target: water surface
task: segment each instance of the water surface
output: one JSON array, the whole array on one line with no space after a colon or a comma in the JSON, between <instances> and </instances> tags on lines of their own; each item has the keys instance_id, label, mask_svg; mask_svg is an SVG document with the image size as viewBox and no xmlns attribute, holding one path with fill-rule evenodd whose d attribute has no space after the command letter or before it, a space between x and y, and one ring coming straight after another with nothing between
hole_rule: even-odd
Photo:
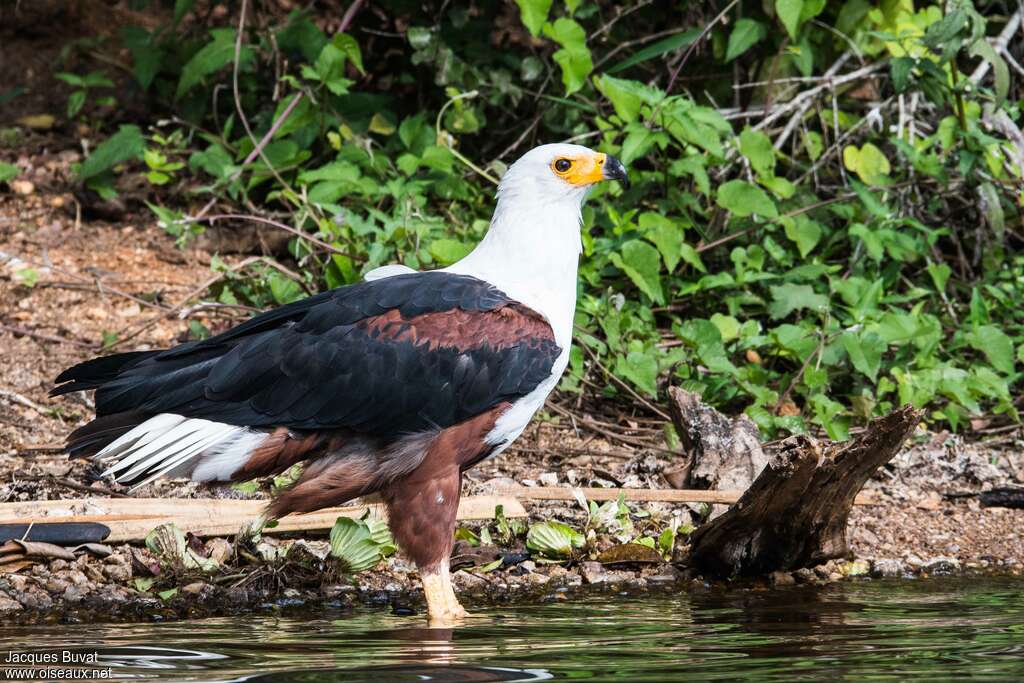
<instances>
[{"instance_id":1,"label":"water surface","mask_svg":"<svg viewBox=\"0 0 1024 683\"><path fill-rule=\"evenodd\" d=\"M272 611L221 618L166 623L32 626L0 628L0 658L6 660L8 651L58 657L94 655L98 663L84 665L123 678L186 681L287 681L329 683L336 681L484 681L583 680L588 681L761 680L766 681L927 679L1024 680L1024 581L1009 579L937 579L933 580L849 582L818 588L699 590L657 597L593 596L542 604L484 608L465 627L449 630L424 628L421 617L395 616L384 609ZM0 664L0 680L10 676L13 666Z\"/></svg>"}]
</instances>

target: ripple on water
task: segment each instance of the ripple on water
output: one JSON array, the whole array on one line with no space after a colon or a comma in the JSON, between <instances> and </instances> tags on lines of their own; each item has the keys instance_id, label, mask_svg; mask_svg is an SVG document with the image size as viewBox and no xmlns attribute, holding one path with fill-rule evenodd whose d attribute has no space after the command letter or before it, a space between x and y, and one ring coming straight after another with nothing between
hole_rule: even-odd
<instances>
[{"instance_id":1,"label":"ripple on water","mask_svg":"<svg viewBox=\"0 0 1024 683\"><path fill-rule=\"evenodd\" d=\"M165 623L11 627L0 629L0 652L97 653L96 668L110 668L115 678L327 683L338 681L530 681L565 679L600 681L728 680L745 677L774 681L973 677L988 680L1021 680L1024 669L1024 581L1007 579L940 579L843 583L816 588L699 590L658 598L594 597L575 601L483 609L464 627L455 630L422 628L419 617L396 617L383 610L286 612Z\"/></svg>"}]
</instances>

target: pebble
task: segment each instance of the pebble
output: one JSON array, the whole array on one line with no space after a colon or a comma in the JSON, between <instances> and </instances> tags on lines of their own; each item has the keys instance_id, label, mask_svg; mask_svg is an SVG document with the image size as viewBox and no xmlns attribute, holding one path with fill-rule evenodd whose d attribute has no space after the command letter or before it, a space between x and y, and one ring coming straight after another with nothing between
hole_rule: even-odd
<instances>
[{"instance_id":1,"label":"pebble","mask_svg":"<svg viewBox=\"0 0 1024 683\"><path fill-rule=\"evenodd\" d=\"M0 614L6 614L24 609L23 605L17 601L4 594L0 593Z\"/></svg>"},{"instance_id":2,"label":"pebble","mask_svg":"<svg viewBox=\"0 0 1024 683\"><path fill-rule=\"evenodd\" d=\"M930 560L922 566L922 571L932 575L947 576L959 573L961 566L960 562L956 558L946 557L938 557Z\"/></svg>"},{"instance_id":3,"label":"pebble","mask_svg":"<svg viewBox=\"0 0 1024 683\"><path fill-rule=\"evenodd\" d=\"M903 576L905 572L904 564L899 559L891 558L882 558L874 560L871 570L871 575L876 578L898 578Z\"/></svg>"},{"instance_id":4,"label":"pebble","mask_svg":"<svg viewBox=\"0 0 1024 683\"><path fill-rule=\"evenodd\" d=\"M17 194L25 196L33 194L35 191L35 185L31 181L22 179L10 180L9 184L10 188Z\"/></svg>"},{"instance_id":5,"label":"pebble","mask_svg":"<svg viewBox=\"0 0 1024 683\"><path fill-rule=\"evenodd\" d=\"M871 569L870 564L866 561L861 559L857 559L847 563L843 568L843 573L847 576L853 577L858 576L864 576L869 574Z\"/></svg>"},{"instance_id":6,"label":"pebble","mask_svg":"<svg viewBox=\"0 0 1024 683\"><path fill-rule=\"evenodd\" d=\"M796 580L791 572L777 571L771 574L770 578L772 585L778 587L796 585Z\"/></svg>"},{"instance_id":7,"label":"pebble","mask_svg":"<svg viewBox=\"0 0 1024 683\"><path fill-rule=\"evenodd\" d=\"M545 472L540 474L538 478L539 482L543 486L553 487L558 485L558 477L557 473L553 472Z\"/></svg>"},{"instance_id":8,"label":"pebble","mask_svg":"<svg viewBox=\"0 0 1024 683\"><path fill-rule=\"evenodd\" d=\"M809 568L801 568L794 571L792 574L797 583L806 584L818 582L818 578L815 572Z\"/></svg>"}]
</instances>

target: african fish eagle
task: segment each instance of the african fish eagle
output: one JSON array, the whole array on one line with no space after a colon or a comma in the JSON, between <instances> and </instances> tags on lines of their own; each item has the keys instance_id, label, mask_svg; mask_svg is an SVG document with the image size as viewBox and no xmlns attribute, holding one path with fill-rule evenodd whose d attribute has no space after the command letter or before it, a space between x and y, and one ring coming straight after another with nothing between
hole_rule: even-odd
<instances>
[{"instance_id":1,"label":"african fish eagle","mask_svg":"<svg viewBox=\"0 0 1024 683\"><path fill-rule=\"evenodd\" d=\"M272 501L267 512L272 518L336 505L376 492L385 501L393 537L420 569L431 624L447 624L466 616L452 589L449 566L462 472L509 447L540 408L567 366L576 298L582 203L590 185L609 178L627 182L626 170L617 159L575 144L548 144L527 152L502 176L488 233L469 255L448 268L427 272L404 271L335 289L265 312L219 335L164 350L130 352L93 359L66 370L57 379L53 395L95 388L96 419L70 434L66 447L71 456L93 456L118 482L141 485L163 475L189 477L197 482L240 481L277 474L302 461L301 478Z\"/></svg>"}]
</instances>

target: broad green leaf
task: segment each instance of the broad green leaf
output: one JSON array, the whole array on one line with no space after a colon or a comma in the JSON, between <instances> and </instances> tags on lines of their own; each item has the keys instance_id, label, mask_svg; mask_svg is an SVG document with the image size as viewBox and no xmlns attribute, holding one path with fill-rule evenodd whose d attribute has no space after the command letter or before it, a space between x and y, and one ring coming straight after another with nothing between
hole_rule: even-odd
<instances>
[{"instance_id":1,"label":"broad green leaf","mask_svg":"<svg viewBox=\"0 0 1024 683\"><path fill-rule=\"evenodd\" d=\"M710 320L718 329L720 333L722 342L727 343L739 337L741 327L739 321L732 316L716 313L711 316Z\"/></svg>"},{"instance_id":2,"label":"broad green leaf","mask_svg":"<svg viewBox=\"0 0 1024 683\"><path fill-rule=\"evenodd\" d=\"M773 319L781 319L786 317L792 312L806 309L817 311L827 309L829 301L828 296L815 292L810 285L787 284L771 287L772 302L769 307L769 313Z\"/></svg>"},{"instance_id":3,"label":"broad green leaf","mask_svg":"<svg viewBox=\"0 0 1024 683\"><path fill-rule=\"evenodd\" d=\"M945 263L937 264L931 263L927 266L927 270L938 293L945 292L947 282L952 273L951 267Z\"/></svg>"},{"instance_id":4,"label":"broad green leaf","mask_svg":"<svg viewBox=\"0 0 1024 683\"><path fill-rule=\"evenodd\" d=\"M804 4L803 0L775 0L775 7L776 13L789 35L790 39L795 40L801 21L801 16Z\"/></svg>"},{"instance_id":5,"label":"broad green leaf","mask_svg":"<svg viewBox=\"0 0 1024 683\"><path fill-rule=\"evenodd\" d=\"M145 151L145 140L140 129L134 125L122 125L116 133L99 145L83 163L80 172L80 176L83 180L87 180L110 169L116 165L130 159L140 159Z\"/></svg>"},{"instance_id":6,"label":"broad green leaf","mask_svg":"<svg viewBox=\"0 0 1024 683\"><path fill-rule=\"evenodd\" d=\"M544 24L544 33L563 47L551 56L561 68L563 82L567 95L574 93L582 88L593 69L593 64L590 51L586 45L586 35L583 27L573 20L563 17L552 23Z\"/></svg>"},{"instance_id":7,"label":"broad green leaf","mask_svg":"<svg viewBox=\"0 0 1024 683\"><path fill-rule=\"evenodd\" d=\"M635 160L644 156L660 139L664 139L664 134L650 129L640 123L634 123L627 126L627 132L620 151L620 160L628 166Z\"/></svg>"},{"instance_id":8,"label":"broad green leaf","mask_svg":"<svg viewBox=\"0 0 1024 683\"><path fill-rule=\"evenodd\" d=\"M765 38L767 34L767 29L763 23L749 18L743 18L737 21L729 37L725 57L727 63L732 61L744 53L752 46Z\"/></svg>"},{"instance_id":9,"label":"broad green leaf","mask_svg":"<svg viewBox=\"0 0 1024 683\"><path fill-rule=\"evenodd\" d=\"M818 243L822 236L822 229L819 223L802 214L790 219L781 220L784 226L786 236L797 245L801 257L806 257Z\"/></svg>"},{"instance_id":10,"label":"broad green leaf","mask_svg":"<svg viewBox=\"0 0 1024 683\"><path fill-rule=\"evenodd\" d=\"M843 159L845 167L858 175L863 182L868 185L881 185L888 182L888 175L891 169L888 160L879 148L871 143L866 143L859 149L854 145L847 145L843 151Z\"/></svg>"},{"instance_id":11,"label":"broad green leaf","mask_svg":"<svg viewBox=\"0 0 1024 683\"><path fill-rule=\"evenodd\" d=\"M746 127L740 135L740 151L749 162L756 174L768 177L774 176L776 162L774 150L770 139L762 132Z\"/></svg>"},{"instance_id":12,"label":"broad green leaf","mask_svg":"<svg viewBox=\"0 0 1024 683\"><path fill-rule=\"evenodd\" d=\"M180 98L192 88L208 77L233 61L235 52L235 29L215 29L211 31L212 41L202 48L182 67L181 74L176 91L175 98ZM240 54L240 67L248 63L253 58L253 52L251 46L242 44Z\"/></svg>"},{"instance_id":13,"label":"broad green leaf","mask_svg":"<svg viewBox=\"0 0 1024 683\"><path fill-rule=\"evenodd\" d=\"M375 567L382 557L379 544L373 540L370 528L360 520L344 517L339 517L332 528L330 534L331 555L339 559L347 573L357 573Z\"/></svg>"},{"instance_id":14,"label":"broad green leaf","mask_svg":"<svg viewBox=\"0 0 1024 683\"><path fill-rule=\"evenodd\" d=\"M655 302L662 306L665 302L660 280L661 264L661 257L657 249L644 241L634 239L626 242L622 245L621 254L611 254L612 261L627 274L637 287Z\"/></svg>"},{"instance_id":15,"label":"broad green leaf","mask_svg":"<svg viewBox=\"0 0 1024 683\"><path fill-rule=\"evenodd\" d=\"M870 378L872 382L877 382L877 375L881 365L881 358L887 347L886 342L873 332L863 332L859 334L852 332L846 332L841 336L841 341L855 369Z\"/></svg>"},{"instance_id":16,"label":"broad green leaf","mask_svg":"<svg viewBox=\"0 0 1024 683\"><path fill-rule=\"evenodd\" d=\"M650 396L657 396L657 385L658 367L657 360L650 355L633 350L624 357L620 357L616 365L616 373L624 376Z\"/></svg>"},{"instance_id":17,"label":"broad green leaf","mask_svg":"<svg viewBox=\"0 0 1024 683\"><path fill-rule=\"evenodd\" d=\"M448 265L456 262L462 259L472 251L474 245L457 240L445 238L432 241L428 249L433 258L443 265Z\"/></svg>"},{"instance_id":18,"label":"broad green leaf","mask_svg":"<svg viewBox=\"0 0 1024 683\"><path fill-rule=\"evenodd\" d=\"M339 33L334 36L331 43L348 58L361 74L365 74L360 47L355 38L348 34L344 33Z\"/></svg>"},{"instance_id":19,"label":"broad green leaf","mask_svg":"<svg viewBox=\"0 0 1024 683\"><path fill-rule=\"evenodd\" d=\"M531 526L527 534L526 546L529 551L547 559L560 560L565 560L570 558L574 549L581 548L585 545L586 539L582 534L565 524L553 521L546 521Z\"/></svg>"},{"instance_id":20,"label":"broad green leaf","mask_svg":"<svg viewBox=\"0 0 1024 683\"><path fill-rule=\"evenodd\" d=\"M617 114L624 122L629 123L635 121L640 112L640 108L644 103L655 104L664 97L664 93L637 81L615 78L604 74L593 79L596 87L612 104Z\"/></svg>"},{"instance_id":21,"label":"broad green leaf","mask_svg":"<svg viewBox=\"0 0 1024 683\"><path fill-rule=\"evenodd\" d=\"M994 325L982 325L971 331L967 336L967 340L971 347L983 353L993 368L1005 374L1012 374L1014 370L1015 359L1013 342L1007 334Z\"/></svg>"},{"instance_id":22,"label":"broad green leaf","mask_svg":"<svg viewBox=\"0 0 1024 683\"><path fill-rule=\"evenodd\" d=\"M781 199L788 199L794 195L796 188L792 183L783 177L773 176L768 177L761 177L759 180L761 184Z\"/></svg>"},{"instance_id":23,"label":"broad green leaf","mask_svg":"<svg viewBox=\"0 0 1024 683\"><path fill-rule=\"evenodd\" d=\"M280 305L288 304L305 296L303 289L292 279L276 271L271 271L266 275L266 280L269 286L275 302Z\"/></svg>"},{"instance_id":24,"label":"broad green leaf","mask_svg":"<svg viewBox=\"0 0 1024 683\"><path fill-rule=\"evenodd\" d=\"M18 167L12 164L4 162L0 162L0 183L5 183L16 177L20 171Z\"/></svg>"},{"instance_id":25,"label":"broad green leaf","mask_svg":"<svg viewBox=\"0 0 1024 683\"><path fill-rule=\"evenodd\" d=\"M681 248L685 236L683 228L660 213L646 212L639 217L638 224L643 232L644 237L656 245L665 263L666 269L669 273L673 272L681 257Z\"/></svg>"},{"instance_id":26,"label":"broad green leaf","mask_svg":"<svg viewBox=\"0 0 1024 683\"><path fill-rule=\"evenodd\" d=\"M725 183L719 188L716 198L716 204L737 216L743 217L755 214L767 218L775 218L779 215L777 209L771 198L761 189L743 180L734 179Z\"/></svg>"},{"instance_id":27,"label":"broad green leaf","mask_svg":"<svg viewBox=\"0 0 1024 683\"><path fill-rule=\"evenodd\" d=\"M553 0L516 0L516 4L519 5L521 21L534 37L539 35L547 19Z\"/></svg>"}]
</instances>

